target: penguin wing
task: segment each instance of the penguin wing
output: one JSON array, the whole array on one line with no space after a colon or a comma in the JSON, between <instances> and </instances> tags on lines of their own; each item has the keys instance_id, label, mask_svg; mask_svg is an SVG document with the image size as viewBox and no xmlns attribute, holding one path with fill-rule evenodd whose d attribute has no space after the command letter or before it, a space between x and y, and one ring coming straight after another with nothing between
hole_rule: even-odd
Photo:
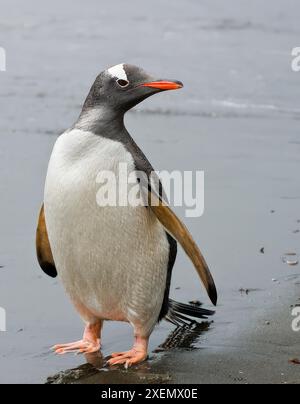
<instances>
[{"instance_id":1,"label":"penguin wing","mask_svg":"<svg viewBox=\"0 0 300 404\"><path fill-rule=\"evenodd\" d=\"M171 235L182 247L193 263L197 272L201 279L213 304L217 305L217 292L215 284L206 262L202 254L185 225L180 220L170 208L161 183L152 166L144 154L134 141L128 133L128 136L126 146L128 150L134 158L136 170L146 173L147 179L142 178L140 183L144 197L153 212L164 227L167 233Z\"/></svg>"},{"instance_id":2,"label":"penguin wing","mask_svg":"<svg viewBox=\"0 0 300 404\"><path fill-rule=\"evenodd\" d=\"M51 277L55 278L57 275L57 273L51 249L50 243L48 237L47 229L45 219L44 209L44 205L42 205L39 216L37 229L36 234L36 249L37 257L39 264L41 268L45 273Z\"/></svg>"},{"instance_id":3,"label":"penguin wing","mask_svg":"<svg viewBox=\"0 0 300 404\"><path fill-rule=\"evenodd\" d=\"M207 264L202 254L185 225L180 220L172 210L152 188L148 189L148 201L150 207L167 232L180 244L193 263L196 270L201 280L205 287L209 297L215 306L217 303L217 290L214 281Z\"/></svg>"}]
</instances>

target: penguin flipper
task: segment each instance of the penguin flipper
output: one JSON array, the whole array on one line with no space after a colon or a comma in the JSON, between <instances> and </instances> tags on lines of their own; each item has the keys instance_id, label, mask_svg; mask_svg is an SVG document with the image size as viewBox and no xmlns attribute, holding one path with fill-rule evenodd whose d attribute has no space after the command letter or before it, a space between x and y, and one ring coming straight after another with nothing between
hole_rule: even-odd
<instances>
[{"instance_id":1,"label":"penguin flipper","mask_svg":"<svg viewBox=\"0 0 300 404\"><path fill-rule=\"evenodd\" d=\"M57 277L57 273L51 249L50 243L48 237L47 229L45 220L44 207L44 203L41 208L39 216L37 229L36 234L36 248L37 258L40 266L43 271L48 275L53 278Z\"/></svg>"},{"instance_id":2,"label":"penguin flipper","mask_svg":"<svg viewBox=\"0 0 300 404\"><path fill-rule=\"evenodd\" d=\"M152 210L165 229L182 247L193 263L198 274L207 291L209 297L215 306L217 303L217 292L215 284L206 262L201 252L192 237L185 225L180 220L165 202L157 194L153 189L148 191L148 195L149 205Z\"/></svg>"}]
</instances>

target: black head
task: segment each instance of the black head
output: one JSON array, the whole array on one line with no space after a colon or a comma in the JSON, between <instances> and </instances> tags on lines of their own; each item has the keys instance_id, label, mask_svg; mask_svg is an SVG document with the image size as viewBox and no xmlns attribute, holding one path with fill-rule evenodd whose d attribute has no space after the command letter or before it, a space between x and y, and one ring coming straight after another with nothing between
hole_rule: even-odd
<instances>
[{"instance_id":1,"label":"black head","mask_svg":"<svg viewBox=\"0 0 300 404\"><path fill-rule=\"evenodd\" d=\"M126 64L119 64L108 69L99 74L96 79L84 104L84 109L100 106L108 107L116 111L125 112L127 111L145 99L152 95L162 91L178 89L184 86L181 82L173 80L164 80L153 77L137 66Z\"/></svg>"}]
</instances>

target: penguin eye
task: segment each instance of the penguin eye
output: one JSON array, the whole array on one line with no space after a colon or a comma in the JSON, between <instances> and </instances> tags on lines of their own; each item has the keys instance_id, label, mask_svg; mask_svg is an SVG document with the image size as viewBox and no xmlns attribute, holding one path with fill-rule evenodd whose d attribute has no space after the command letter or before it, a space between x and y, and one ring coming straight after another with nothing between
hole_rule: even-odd
<instances>
[{"instance_id":1,"label":"penguin eye","mask_svg":"<svg viewBox=\"0 0 300 404\"><path fill-rule=\"evenodd\" d=\"M123 88L128 86L129 85L129 81L122 79L118 79L117 82L120 87L124 87Z\"/></svg>"}]
</instances>

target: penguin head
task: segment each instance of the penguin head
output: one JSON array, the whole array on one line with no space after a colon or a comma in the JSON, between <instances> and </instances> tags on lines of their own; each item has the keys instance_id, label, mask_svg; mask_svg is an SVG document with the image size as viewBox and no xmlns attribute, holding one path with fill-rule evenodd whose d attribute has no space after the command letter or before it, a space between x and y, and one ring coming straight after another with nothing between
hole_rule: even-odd
<instances>
[{"instance_id":1,"label":"penguin head","mask_svg":"<svg viewBox=\"0 0 300 404\"><path fill-rule=\"evenodd\" d=\"M182 82L175 80L165 80L156 78L150 75L140 68L136 66L127 64L119 64L108 69L99 74L96 79L85 102L84 108L99 106L104 105L116 111L125 112L150 96L157 93L168 90L175 90L183 87Z\"/></svg>"}]
</instances>

